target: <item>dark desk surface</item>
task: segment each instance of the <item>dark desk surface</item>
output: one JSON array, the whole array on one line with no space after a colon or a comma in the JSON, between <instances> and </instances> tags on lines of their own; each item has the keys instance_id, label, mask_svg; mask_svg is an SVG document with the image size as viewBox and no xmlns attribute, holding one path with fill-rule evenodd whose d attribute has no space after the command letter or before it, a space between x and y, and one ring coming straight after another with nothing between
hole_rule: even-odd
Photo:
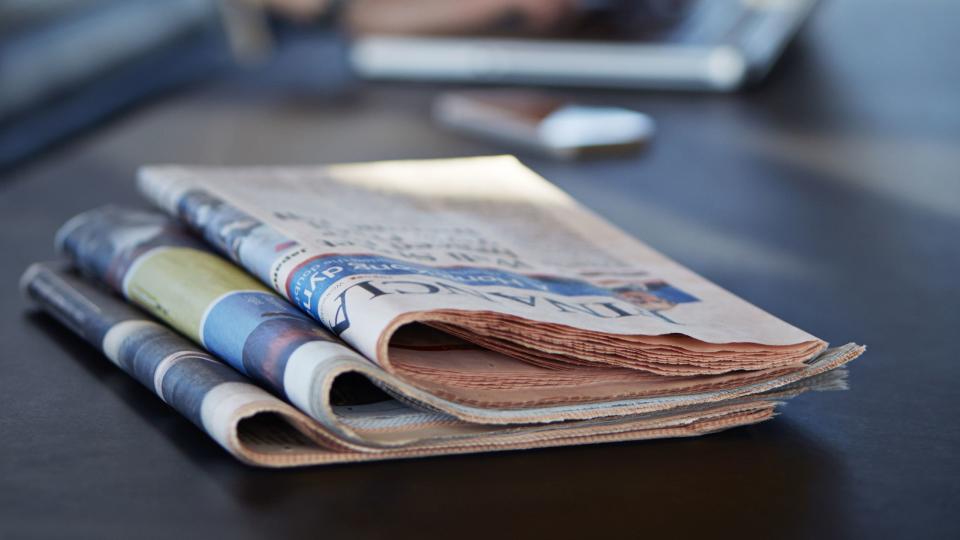
<instances>
[{"instance_id":1,"label":"dark desk surface","mask_svg":"<svg viewBox=\"0 0 960 540\"><path fill-rule=\"evenodd\" d=\"M281 164L502 153L503 149L445 133L426 120L434 86L391 84L348 85L332 95L311 87L319 69L338 71L330 48L289 52L288 67L302 55L315 65L276 68L277 75L195 88L150 104L0 180L0 288L4 304L0 314L0 537L46 536L231 538L297 536L513 536L510 532L567 537L619 531L631 537L732 532L764 537L785 536L960 538L960 424L957 420L960 365L954 342L960 329L960 73L960 4L953 2L826 2L766 85L731 97L630 92L581 92L581 100L624 104L651 113L661 125L656 143L645 155L570 165L522 155L527 164L638 237L745 298L833 343L855 339L871 348L852 368L850 391L801 396L772 422L701 438L281 471L254 470L237 463L194 427L56 323L29 310L16 292L15 280L30 262L52 257L51 239L56 228L73 214L108 201L139 204L131 179L140 163Z\"/></svg>"}]
</instances>

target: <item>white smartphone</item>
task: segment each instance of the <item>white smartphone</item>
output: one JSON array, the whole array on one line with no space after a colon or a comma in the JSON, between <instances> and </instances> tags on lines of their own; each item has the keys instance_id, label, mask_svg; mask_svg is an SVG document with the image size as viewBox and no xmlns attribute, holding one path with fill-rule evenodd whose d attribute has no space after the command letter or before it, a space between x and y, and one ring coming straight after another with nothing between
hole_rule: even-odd
<instances>
[{"instance_id":1,"label":"white smartphone","mask_svg":"<svg viewBox=\"0 0 960 540\"><path fill-rule=\"evenodd\" d=\"M636 151L652 139L655 129L653 120L646 114L617 107L579 105L551 94L524 90L480 90L444 93L434 102L433 115L436 121L452 129L495 140L507 145L541 151L560 158L568 159L594 154Z\"/></svg>"}]
</instances>

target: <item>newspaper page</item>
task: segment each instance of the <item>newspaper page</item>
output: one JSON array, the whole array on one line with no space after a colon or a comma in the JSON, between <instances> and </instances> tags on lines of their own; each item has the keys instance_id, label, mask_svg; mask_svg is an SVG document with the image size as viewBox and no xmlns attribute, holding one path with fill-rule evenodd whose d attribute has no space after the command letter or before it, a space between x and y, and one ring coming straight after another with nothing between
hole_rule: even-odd
<instances>
[{"instance_id":1,"label":"newspaper page","mask_svg":"<svg viewBox=\"0 0 960 540\"><path fill-rule=\"evenodd\" d=\"M665 376L691 376L798 367L824 351L827 344L727 292L634 239L577 204L570 197L508 156L482 158L378 163L301 168L214 168L166 166L142 168L139 185L148 198L204 235L209 242L365 356L391 372L425 373L444 369L451 354L408 354L417 347L443 349L442 336L450 336L533 365L560 371L586 367L620 368Z\"/></svg>"},{"instance_id":2,"label":"newspaper page","mask_svg":"<svg viewBox=\"0 0 960 540\"><path fill-rule=\"evenodd\" d=\"M848 360L857 350L844 347L798 369L783 368L694 377L663 377L638 370L579 367L561 371L533 365L465 343L451 348L451 337L439 351L424 348L422 339L415 347L396 346L415 365L420 356L444 360L443 370L387 372L355 351L233 264L210 252L206 246L163 214L106 206L80 214L66 223L57 234L57 246L81 272L108 285L267 390L295 405L342 439L365 445L403 445L432 436L455 436L458 429L453 420L492 425L551 422L643 414L680 407L720 402L765 392L815 376ZM447 430L416 430L408 417L395 418L406 427L400 432L374 435L361 433L341 417L343 402L355 404L384 397L378 388L426 412L423 421Z\"/></svg>"},{"instance_id":3,"label":"newspaper page","mask_svg":"<svg viewBox=\"0 0 960 540\"><path fill-rule=\"evenodd\" d=\"M386 449L352 444L339 438L280 399L269 394L241 374L197 348L171 330L60 264L39 263L31 266L23 275L22 284L25 294L64 325L104 352L109 361L129 374L205 432L232 455L247 464L269 467L285 467L427 456L698 435L770 419L778 402L805 391L842 388L842 377L810 379L759 395L714 405L687 407L665 412L625 418L496 429L486 428L469 436ZM436 429L427 415L393 400L351 406L342 417L358 429L380 434Z\"/></svg>"}]
</instances>

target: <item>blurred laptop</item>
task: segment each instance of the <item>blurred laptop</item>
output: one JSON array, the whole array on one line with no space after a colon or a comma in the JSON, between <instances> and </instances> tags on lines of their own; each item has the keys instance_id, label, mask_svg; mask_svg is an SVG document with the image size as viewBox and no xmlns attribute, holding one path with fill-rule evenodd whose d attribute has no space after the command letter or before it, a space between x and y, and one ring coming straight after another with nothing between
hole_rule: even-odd
<instances>
[{"instance_id":1,"label":"blurred laptop","mask_svg":"<svg viewBox=\"0 0 960 540\"><path fill-rule=\"evenodd\" d=\"M477 83L508 83L549 85L729 91L760 79L769 71L818 0L579 0L579 23L562 35L549 38L511 38L494 35L470 37L366 35L357 38L351 48L351 62L358 73L368 78L436 80Z\"/></svg>"}]
</instances>

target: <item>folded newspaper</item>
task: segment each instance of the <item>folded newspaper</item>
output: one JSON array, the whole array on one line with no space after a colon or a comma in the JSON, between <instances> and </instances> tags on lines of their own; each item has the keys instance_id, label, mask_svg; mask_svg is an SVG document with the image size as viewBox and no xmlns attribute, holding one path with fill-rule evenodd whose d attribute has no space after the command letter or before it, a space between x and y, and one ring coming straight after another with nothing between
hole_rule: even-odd
<instances>
[{"instance_id":1,"label":"folded newspaper","mask_svg":"<svg viewBox=\"0 0 960 540\"><path fill-rule=\"evenodd\" d=\"M509 156L288 168L146 167L140 171L139 189L165 213L105 206L79 215L60 228L55 244L73 265L37 264L24 273L23 288L30 297L205 431L237 458L254 465L287 466L696 435L767 420L783 400L808 390L845 388L843 365L863 353L862 345L835 347L764 312L670 260L590 212Z\"/></svg>"}]
</instances>

